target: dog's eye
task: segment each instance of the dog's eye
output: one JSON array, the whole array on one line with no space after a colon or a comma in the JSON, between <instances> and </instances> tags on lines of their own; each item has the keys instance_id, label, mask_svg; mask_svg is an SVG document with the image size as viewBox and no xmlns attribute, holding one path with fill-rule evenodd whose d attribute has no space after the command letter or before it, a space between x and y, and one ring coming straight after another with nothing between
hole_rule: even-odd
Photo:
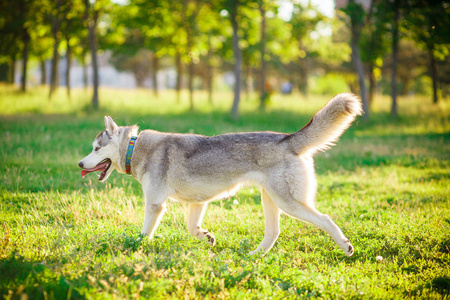
<instances>
[{"instance_id":1,"label":"dog's eye","mask_svg":"<svg viewBox=\"0 0 450 300\"><path fill-rule=\"evenodd\" d=\"M97 147L96 146L95 151L97 151L102 147Z\"/></svg>"}]
</instances>

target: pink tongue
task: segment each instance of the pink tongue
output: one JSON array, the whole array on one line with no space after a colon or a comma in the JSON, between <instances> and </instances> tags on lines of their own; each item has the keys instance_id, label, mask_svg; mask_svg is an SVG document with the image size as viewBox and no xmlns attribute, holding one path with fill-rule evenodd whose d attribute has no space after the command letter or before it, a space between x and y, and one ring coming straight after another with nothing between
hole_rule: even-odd
<instances>
[{"instance_id":1,"label":"pink tongue","mask_svg":"<svg viewBox=\"0 0 450 300\"><path fill-rule=\"evenodd\" d=\"M101 163L96 166L93 168L88 169L84 169L81 171L81 175L83 178L89 173L96 171L103 171L108 163L108 161Z\"/></svg>"}]
</instances>

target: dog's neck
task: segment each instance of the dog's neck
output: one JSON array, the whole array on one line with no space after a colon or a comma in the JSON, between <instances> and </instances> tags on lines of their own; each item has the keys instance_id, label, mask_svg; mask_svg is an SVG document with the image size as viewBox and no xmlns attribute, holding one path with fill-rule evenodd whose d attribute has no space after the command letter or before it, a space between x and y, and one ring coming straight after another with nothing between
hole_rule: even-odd
<instances>
[{"instance_id":1,"label":"dog's neck","mask_svg":"<svg viewBox=\"0 0 450 300\"><path fill-rule=\"evenodd\" d=\"M130 140L132 136L138 136L138 126L133 125L135 126L120 127L121 131L121 135L119 149L119 157L120 157L117 165L116 168L120 173L126 173L126 166L127 154Z\"/></svg>"}]
</instances>

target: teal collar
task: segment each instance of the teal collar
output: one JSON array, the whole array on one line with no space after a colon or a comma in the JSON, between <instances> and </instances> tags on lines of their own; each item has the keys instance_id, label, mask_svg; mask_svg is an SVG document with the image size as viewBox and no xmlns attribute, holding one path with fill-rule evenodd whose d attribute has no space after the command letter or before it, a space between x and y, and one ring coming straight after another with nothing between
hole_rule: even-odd
<instances>
[{"instance_id":1,"label":"teal collar","mask_svg":"<svg viewBox=\"0 0 450 300\"><path fill-rule=\"evenodd\" d=\"M126 156L126 160L125 164L126 170L126 174L132 175L131 174L131 160L136 139L137 139L137 136L132 136L129 142Z\"/></svg>"}]
</instances>

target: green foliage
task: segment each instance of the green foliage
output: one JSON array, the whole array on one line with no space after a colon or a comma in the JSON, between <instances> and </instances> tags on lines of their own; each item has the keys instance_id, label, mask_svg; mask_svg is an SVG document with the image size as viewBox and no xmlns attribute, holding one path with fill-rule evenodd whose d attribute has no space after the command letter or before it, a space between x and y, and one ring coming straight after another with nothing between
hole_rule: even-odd
<instances>
[{"instance_id":1,"label":"green foliage","mask_svg":"<svg viewBox=\"0 0 450 300\"><path fill-rule=\"evenodd\" d=\"M341 8L341 12L342 11L348 16L349 16L352 26L363 26L364 20L367 16L367 14L362 4L354 0L350 0L346 6Z\"/></svg>"},{"instance_id":2,"label":"green foliage","mask_svg":"<svg viewBox=\"0 0 450 300\"><path fill-rule=\"evenodd\" d=\"M361 53L361 57L363 61L378 67L382 67L381 63L383 58L386 54L392 42L392 38L390 34L390 28L394 27L393 5L393 1L385 0L378 2L375 9L375 12L370 20L363 29L362 31L360 43Z\"/></svg>"},{"instance_id":3,"label":"green foliage","mask_svg":"<svg viewBox=\"0 0 450 300\"><path fill-rule=\"evenodd\" d=\"M30 13L30 4L33 2L29 0L20 0L16 1L2 1L0 4L0 62L5 62L12 57L16 58L20 55L16 54L22 49L23 45L22 38L24 34L29 28L32 23L28 21Z\"/></svg>"},{"instance_id":4,"label":"green foliage","mask_svg":"<svg viewBox=\"0 0 450 300\"><path fill-rule=\"evenodd\" d=\"M92 139L103 127L102 115L112 115L120 126L137 123L140 127L172 132L192 132L209 135L238 131L265 130L292 132L299 129L329 97L276 96L265 112L257 111L258 102L242 101L242 120L233 123L228 119L229 93L219 94L214 107L210 107L205 93L198 93L197 110L190 112L188 100L177 105L174 92L164 92L160 100L149 98L146 90L131 91L101 90L104 97L99 111L89 111L89 93L75 89L70 104L61 91L56 93L52 103L47 103L45 90L39 89L23 94L15 93L12 88L1 87L0 96L0 209L0 295L5 298L55 299L206 298L317 298L400 299L409 297L426 298L446 298L450 292L450 197L450 162L448 141L450 137L450 106L447 100L431 107L421 98L399 97L401 117L394 121L389 118L389 101L375 99L372 120L367 123L357 121L331 150L316 155L318 182L317 209L330 215L355 245L355 256L346 257L329 236L314 227L288 217L281 218L281 234L274 248L264 256L249 256L248 252L255 248L263 237L264 223L258 188L249 186L230 199L210 204L203 225L216 235L217 245L212 248L188 234L185 223L185 205L171 202L153 241L138 239L143 219L143 201L140 184L128 176L113 173L106 184L100 184L92 174L82 180L77 162L90 151ZM382 261L375 260L378 255L384 256Z\"/></svg>"},{"instance_id":5,"label":"green foliage","mask_svg":"<svg viewBox=\"0 0 450 300\"><path fill-rule=\"evenodd\" d=\"M320 94L321 95L334 95L339 93L342 91L347 89L347 83L344 77L337 74L329 73L324 75L309 83L310 87L310 92L314 95Z\"/></svg>"},{"instance_id":6,"label":"green foliage","mask_svg":"<svg viewBox=\"0 0 450 300\"><path fill-rule=\"evenodd\" d=\"M0 2L0 77L11 81L15 75L15 62L22 58L25 42L29 40L29 61L38 60L42 63L50 58L55 41L52 35L52 28L56 29L55 36L59 44L58 51L60 55L70 56L69 50L85 67L88 51L88 20L98 20L98 50L113 50L112 63L120 70L133 71L139 86L148 76L156 78L156 71L174 65L178 74L177 89L181 86L184 73L189 75L189 86L206 88L213 86L210 79L219 74L232 70L235 60L232 44L231 12L235 12L238 29L239 45L242 52L242 86L250 91L259 85L263 61L267 84L279 85L284 81L289 81L307 95L309 77L330 73L339 73L347 78L349 89L358 94L350 62L349 31L353 28L353 39L359 40L359 51L372 84L381 81L381 88L385 91L384 81L392 66L390 55L391 34L394 28L394 8L397 4L400 12L399 25L401 41L406 37L412 42L416 54L418 47L429 52L438 63L428 72L423 71L431 62L413 55L401 56L397 69L407 69L414 64L414 75L399 77L399 85L407 87L400 92L405 93L413 84L411 78L434 75L433 85L445 94L449 80L445 62L449 56L449 6L447 1L401 0L391 1L387 0L373 1L374 5L370 8L362 6L360 1L349 1L348 5L337 10L334 18L326 17L309 1L239 0L203 1L197 0L175 1L155 0L151 1L137 0L122 1L102 0L91 1L85 0L52 1L48 0L19 0ZM261 40L262 19L259 7L265 10L265 41ZM287 7L292 8L292 16L282 16L278 13ZM412 47L403 48L400 40L399 52L408 52ZM323 28L333 32L319 36ZM342 30L343 24L350 21L351 26ZM360 71L361 83L365 73ZM149 64L148 55L154 63ZM261 60L262 47L265 53ZM153 85L158 86L155 79Z\"/></svg>"},{"instance_id":7,"label":"green foliage","mask_svg":"<svg viewBox=\"0 0 450 300\"><path fill-rule=\"evenodd\" d=\"M450 18L448 17L450 13L450 7L447 1L435 1L415 0L408 2L405 6L406 12L404 16L409 35L414 40L427 50L440 50L448 53L448 48L450 44ZM440 45L445 47L438 48L439 44Z\"/></svg>"}]
</instances>

